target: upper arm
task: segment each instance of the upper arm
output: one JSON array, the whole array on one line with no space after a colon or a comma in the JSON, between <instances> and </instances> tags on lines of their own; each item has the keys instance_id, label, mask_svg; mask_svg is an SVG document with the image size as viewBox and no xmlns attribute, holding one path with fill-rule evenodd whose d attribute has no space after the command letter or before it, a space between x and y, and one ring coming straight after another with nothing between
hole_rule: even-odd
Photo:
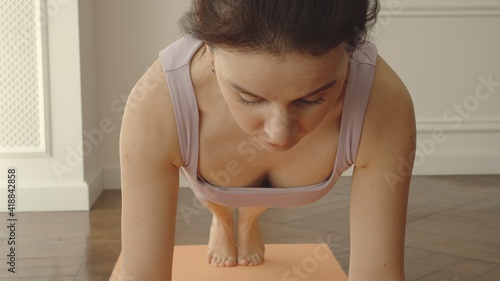
<instances>
[{"instance_id":1,"label":"upper arm","mask_svg":"<svg viewBox=\"0 0 500 281\"><path fill-rule=\"evenodd\" d=\"M178 193L180 156L175 120L170 99L161 66L157 61L144 75L132 90L127 102L120 134L120 156L122 203L121 235L122 239L122 267L121 274L134 280L170 280L172 259L175 230L175 222L177 198Z\"/></svg>"},{"instance_id":2,"label":"upper arm","mask_svg":"<svg viewBox=\"0 0 500 281\"><path fill-rule=\"evenodd\" d=\"M416 132L413 105L409 93L397 76L379 56L372 92L365 117L361 141L352 180L350 212L351 245L350 272L350 280L369 280L400 281L404 280L404 245L407 207L409 187L414 158Z\"/></svg>"}]
</instances>

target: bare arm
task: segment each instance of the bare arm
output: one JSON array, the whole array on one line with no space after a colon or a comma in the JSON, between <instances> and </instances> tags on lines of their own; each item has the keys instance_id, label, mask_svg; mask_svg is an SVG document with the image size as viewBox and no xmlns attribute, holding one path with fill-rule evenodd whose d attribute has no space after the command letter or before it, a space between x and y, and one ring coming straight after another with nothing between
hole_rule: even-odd
<instances>
[{"instance_id":1,"label":"bare arm","mask_svg":"<svg viewBox=\"0 0 500 281\"><path fill-rule=\"evenodd\" d=\"M171 103L166 84L158 81L165 81L160 65L157 61L135 86L128 99L121 130L120 141L120 157L122 192L122 217L121 224L122 250L120 258L122 263L120 272L122 281L142 280L159 281L171 280L172 263L175 232L175 225L176 207L178 194L180 157L176 126ZM154 74L159 79L153 79Z\"/></svg>"},{"instance_id":2,"label":"bare arm","mask_svg":"<svg viewBox=\"0 0 500 281\"><path fill-rule=\"evenodd\" d=\"M349 276L349 281L404 281L404 252L406 217L410 179L413 166L416 133L413 106L411 99L405 87L396 75L383 60L379 58L377 65L376 78L366 115L360 146L352 180L350 214L351 246Z\"/></svg>"}]
</instances>

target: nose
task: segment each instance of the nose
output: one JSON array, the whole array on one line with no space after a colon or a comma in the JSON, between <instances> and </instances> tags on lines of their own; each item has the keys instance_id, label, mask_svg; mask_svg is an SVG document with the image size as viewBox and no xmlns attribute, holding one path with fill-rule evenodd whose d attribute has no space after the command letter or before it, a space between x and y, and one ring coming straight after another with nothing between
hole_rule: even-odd
<instances>
[{"instance_id":1,"label":"nose","mask_svg":"<svg viewBox=\"0 0 500 281\"><path fill-rule=\"evenodd\" d=\"M268 137L267 141L279 146L280 145L285 145L292 141L295 136L297 132L296 115L284 109L282 110L274 109L273 113L268 121L265 125L264 130Z\"/></svg>"}]
</instances>

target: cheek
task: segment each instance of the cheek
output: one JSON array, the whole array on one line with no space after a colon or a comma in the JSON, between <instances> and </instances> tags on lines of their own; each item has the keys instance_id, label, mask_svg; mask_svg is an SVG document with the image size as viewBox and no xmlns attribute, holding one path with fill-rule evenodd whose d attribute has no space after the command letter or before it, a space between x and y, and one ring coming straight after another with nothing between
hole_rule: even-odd
<instances>
[{"instance_id":1,"label":"cheek","mask_svg":"<svg viewBox=\"0 0 500 281\"><path fill-rule=\"evenodd\" d=\"M317 112L319 113L313 114L309 114L306 116L302 116L298 123L299 128L303 130L305 132L303 133L308 133L314 130L321 122L324 118L324 114Z\"/></svg>"},{"instance_id":2,"label":"cheek","mask_svg":"<svg viewBox=\"0 0 500 281\"><path fill-rule=\"evenodd\" d=\"M307 134L315 130L325 119L331 111L333 106L330 104L325 104L319 108L309 111L303 112L300 116L298 122L298 126L301 131L305 134Z\"/></svg>"},{"instance_id":3,"label":"cheek","mask_svg":"<svg viewBox=\"0 0 500 281\"><path fill-rule=\"evenodd\" d=\"M250 134L259 130L263 125L263 119L261 115L257 111L250 108L244 108L238 103L233 102L232 104L227 103L234 119L243 131Z\"/></svg>"}]
</instances>

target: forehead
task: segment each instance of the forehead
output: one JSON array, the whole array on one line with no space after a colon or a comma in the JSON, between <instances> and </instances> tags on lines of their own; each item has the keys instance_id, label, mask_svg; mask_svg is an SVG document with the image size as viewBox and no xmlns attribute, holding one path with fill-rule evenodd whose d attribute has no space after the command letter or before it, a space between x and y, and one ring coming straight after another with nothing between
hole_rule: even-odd
<instances>
[{"instance_id":1,"label":"forehead","mask_svg":"<svg viewBox=\"0 0 500 281\"><path fill-rule=\"evenodd\" d=\"M346 64L348 61L348 54L342 46L334 49L322 56L313 56L296 53L289 53L279 56L267 53L249 53L219 49L213 53L218 73L224 80L233 82L253 92L272 95L287 88L290 93L297 91L296 95L302 95L317 88L341 76L346 68Z\"/></svg>"},{"instance_id":2,"label":"forehead","mask_svg":"<svg viewBox=\"0 0 500 281\"><path fill-rule=\"evenodd\" d=\"M214 57L218 60L223 63L224 67L235 68L255 68L261 71L271 70L276 72L276 74L294 74L320 71L326 69L330 70L342 67L348 54L345 48L339 46L321 56L315 56L294 52L287 53L280 55L262 52L263 53L237 51L224 49L219 49L214 53Z\"/></svg>"}]
</instances>

